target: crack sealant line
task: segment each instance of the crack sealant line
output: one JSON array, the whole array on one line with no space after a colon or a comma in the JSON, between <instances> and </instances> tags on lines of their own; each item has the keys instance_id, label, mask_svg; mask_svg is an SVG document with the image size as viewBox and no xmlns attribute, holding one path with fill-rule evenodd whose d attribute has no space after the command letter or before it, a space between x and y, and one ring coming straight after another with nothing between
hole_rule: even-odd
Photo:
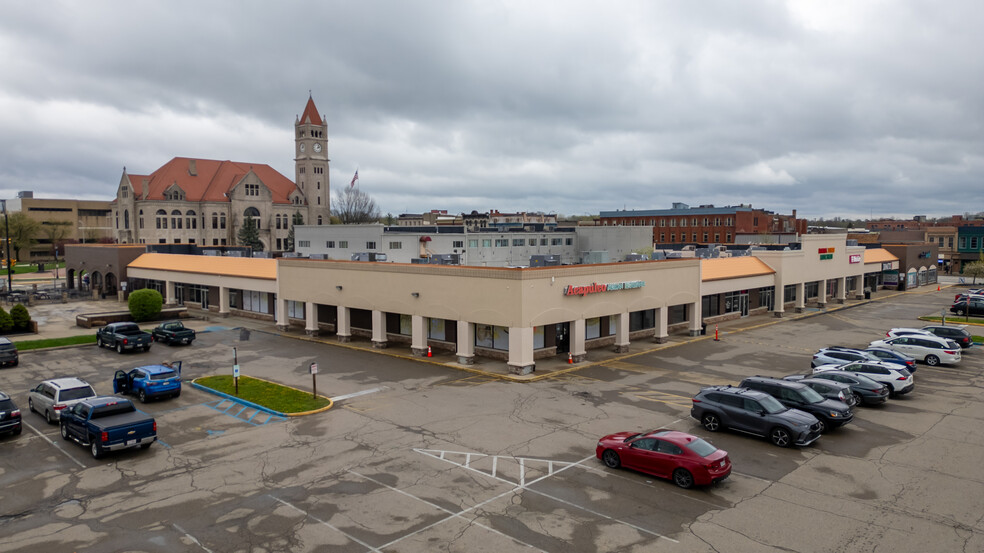
<instances>
[{"instance_id":1,"label":"crack sealant line","mask_svg":"<svg viewBox=\"0 0 984 553\"><path fill-rule=\"evenodd\" d=\"M84 469L87 467L79 461L73 457L67 452L37 429L31 425L23 422L23 425L28 427L44 440L57 449L80 467Z\"/></svg>"}]
</instances>

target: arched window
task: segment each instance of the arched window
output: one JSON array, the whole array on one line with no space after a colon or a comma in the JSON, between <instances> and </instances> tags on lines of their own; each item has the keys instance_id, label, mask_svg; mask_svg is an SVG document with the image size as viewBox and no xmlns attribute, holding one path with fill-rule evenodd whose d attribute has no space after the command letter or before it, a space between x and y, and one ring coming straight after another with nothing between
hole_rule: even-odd
<instances>
[{"instance_id":1,"label":"arched window","mask_svg":"<svg viewBox=\"0 0 984 553\"><path fill-rule=\"evenodd\" d=\"M225 229L226 227L226 215L227 214L224 213L220 214L220 229Z\"/></svg>"},{"instance_id":2,"label":"arched window","mask_svg":"<svg viewBox=\"0 0 984 553\"><path fill-rule=\"evenodd\" d=\"M215 211L212 214L212 229L217 229L218 227L218 215Z\"/></svg>"},{"instance_id":3,"label":"arched window","mask_svg":"<svg viewBox=\"0 0 984 553\"><path fill-rule=\"evenodd\" d=\"M129 214L128 210L124 210L124 229L129 229L130 227L130 221Z\"/></svg>"},{"instance_id":4,"label":"arched window","mask_svg":"<svg viewBox=\"0 0 984 553\"><path fill-rule=\"evenodd\" d=\"M159 209L156 213L156 225L157 229L168 229L167 222L167 214L165 210Z\"/></svg>"},{"instance_id":5,"label":"arched window","mask_svg":"<svg viewBox=\"0 0 984 553\"><path fill-rule=\"evenodd\" d=\"M254 207L249 207L244 210L244 217L249 217L253 218L257 229L261 229L260 218L260 213L258 209Z\"/></svg>"},{"instance_id":6,"label":"arched window","mask_svg":"<svg viewBox=\"0 0 984 553\"><path fill-rule=\"evenodd\" d=\"M196 212L193 210L188 210L185 215L186 215L186 229L197 229L197 221Z\"/></svg>"},{"instance_id":7,"label":"arched window","mask_svg":"<svg viewBox=\"0 0 984 553\"><path fill-rule=\"evenodd\" d=\"M320 214L317 218L317 225L319 225L319 226L323 224L323 220L321 215Z\"/></svg>"},{"instance_id":8,"label":"arched window","mask_svg":"<svg viewBox=\"0 0 984 553\"><path fill-rule=\"evenodd\" d=\"M182 226L182 221L181 214L180 210L173 210L171 214L172 215L171 219L172 229L181 229L183 225Z\"/></svg>"}]
</instances>

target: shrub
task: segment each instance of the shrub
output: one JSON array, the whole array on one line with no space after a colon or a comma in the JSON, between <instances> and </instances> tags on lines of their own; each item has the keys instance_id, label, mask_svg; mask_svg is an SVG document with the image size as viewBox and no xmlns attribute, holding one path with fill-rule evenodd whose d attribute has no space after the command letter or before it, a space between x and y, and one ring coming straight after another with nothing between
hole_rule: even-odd
<instances>
[{"instance_id":1,"label":"shrub","mask_svg":"<svg viewBox=\"0 0 984 553\"><path fill-rule=\"evenodd\" d=\"M9 332L13 329L14 325L13 319L9 313L0 306L0 332L5 333Z\"/></svg>"},{"instance_id":2,"label":"shrub","mask_svg":"<svg viewBox=\"0 0 984 553\"><path fill-rule=\"evenodd\" d=\"M163 299L160 293L152 289L142 289L132 292L129 296L128 305L130 313L135 321L139 322L151 320L155 318L160 314L163 304Z\"/></svg>"},{"instance_id":3,"label":"shrub","mask_svg":"<svg viewBox=\"0 0 984 553\"><path fill-rule=\"evenodd\" d=\"M26 330L29 328L31 319L27 308L22 304L17 304L10 310L10 316L12 320L13 328L18 331Z\"/></svg>"}]
</instances>

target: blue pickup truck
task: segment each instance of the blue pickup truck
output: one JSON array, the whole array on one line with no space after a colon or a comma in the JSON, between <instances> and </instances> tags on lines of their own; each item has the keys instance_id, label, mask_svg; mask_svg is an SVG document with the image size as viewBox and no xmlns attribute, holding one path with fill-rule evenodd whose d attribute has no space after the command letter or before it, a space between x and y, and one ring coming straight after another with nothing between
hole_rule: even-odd
<instances>
[{"instance_id":1,"label":"blue pickup truck","mask_svg":"<svg viewBox=\"0 0 984 553\"><path fill-rule=\"evenodd\" d=\"M141 402L145 403L150 399L164 397L179 397L181 392L181 382L180 373L181 361L173 364L141 366L129 371L117 370L114 375L113 386L114 393L121 394L136 394Z\"/></svg>"},{"instance_id":2,"label":"blue pickup truck","mask_svg":"<svg viewBox=\"0 0 984 553\"><path fill-rule=\"evenodd\" d=\"M101 396L86 399L76 404L69 410L63 411L60 417L60 428L63 439L74 441L85 447L89 447L94 458L99 459L105 452L136 447L147 448L157 439L157 425L153 417L138 411L130 400L124 398L109 396Z\"/></svg>"}]
</instances>

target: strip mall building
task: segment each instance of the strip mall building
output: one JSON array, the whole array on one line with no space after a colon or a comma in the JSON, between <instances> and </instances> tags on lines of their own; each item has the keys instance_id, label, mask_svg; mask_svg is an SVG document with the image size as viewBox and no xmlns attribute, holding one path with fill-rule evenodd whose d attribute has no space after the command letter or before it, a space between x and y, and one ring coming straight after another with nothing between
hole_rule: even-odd
<instances>
[{"instance_id":1,"label":"strip mall building","mask_svg":"<svg viewBox=\"0 0 984 553\"><path fill-rule=\"evenodd\" d=\"M749 256L700 260L696 258L531 268L509 268L363 262L294 258L262 259L145 253L126 267L131 290L147 287L159 289L167 303L205 309L221 315L236 314L274 319L280 328L301 327L309 334L334 334L339 341L370 340L375 347L407 347L416 355L425 355L428 348L455 352L460 363L471 364L476 356L503 360L514 373L525 374L534 370L537 359L562 354L580 362L592 348L608 348L628 352L633 341L664 342L671 333L699 334L705 324L761 313L780 317L788 312L864 298L866 289L875 289L883 272L898 271L898 259L885 250L846 245L844 235L803 235L800 248L780 251L754 251Z\"/></svg>"}]
</instances>

